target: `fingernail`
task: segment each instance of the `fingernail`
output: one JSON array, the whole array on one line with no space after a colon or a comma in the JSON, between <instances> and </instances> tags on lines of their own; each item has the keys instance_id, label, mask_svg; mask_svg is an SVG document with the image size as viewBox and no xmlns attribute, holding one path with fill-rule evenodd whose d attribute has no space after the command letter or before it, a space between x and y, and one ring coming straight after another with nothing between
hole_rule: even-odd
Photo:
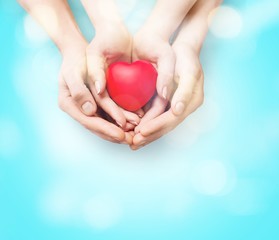
<instances>
[{"instance_id":1,"label":"fingernail","mask_svg":"<svg viewBox=\"0 0 279 240\"><path fill-rule=\"evenodd\" d=\"M95 81L95 86L97 94L99 95L101 90L100 88L100 84L99 81Z\"/></svg>"},{"instance_id":2,"label":"fingernail","mask_svg":"<svg viewBox=\"0 0 279 240\"><path fill-rule=\"evenodd\" d=\"M122 128L123 128L123 124L122 124L118 122L115 122Z\"/></svg>"},{"instance_id":3,"label":"fingernail","mask_svg":"<svg viewBox=\"0 0 279 240\"><path fill-rule=\"evenodd\" d=\"M178 102L177 104L176 102L175 109L176 114L180 115L181 114L184 112L185 108L185 107L184 103L180 102Z\"/></svg>"},{"instance_id":4,"label":"fingernail","mask_svg":"<svg viewBox=\"0 0 279 240\"><path fill-rule=\"evenodd\" d=\"M135 121L130 121L131 124L138 126L139 123Z\"/></svg>"},{"instance_id":5,"label":"fingernail","mask_svg":"<svg viewBox=\"0 0 279 240\"><path fill-rule=\"evenodd\" d=\"M82 109L85 114L88 115L92 114L93 110L93 106L91 102L88 101L86 102L82 105Z\"/></svg>"},{"instance_id":6,"label":"fingernail","mask_svg":"<svg viewBox=\"0 0 279 240\"><path fill-rule=\"evenodd\" d=\"M165 100L167 100L167 88L166 86L163 88L162 95Z\"/></svg>"}]
</instances>

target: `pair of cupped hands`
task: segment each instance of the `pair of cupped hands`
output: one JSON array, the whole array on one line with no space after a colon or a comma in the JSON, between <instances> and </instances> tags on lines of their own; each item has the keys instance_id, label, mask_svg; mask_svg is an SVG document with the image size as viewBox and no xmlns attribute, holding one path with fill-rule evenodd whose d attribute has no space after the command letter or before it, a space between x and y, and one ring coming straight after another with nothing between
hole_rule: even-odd
<instances>
[{"instance_id":1,"label":"pair of cupped hands","mask_svg":"<svg viewBox=\"0 0 279 240\"><path fill-rule=\"evenodd\" d=\"M63 60L59 77L59 107L89 130L104 139L112 142L128 144L134 151L154 141L172 130L203 103L203 73L199 58L199 54L205 33L205 27L199 17L194 15L181 22L181 26L174 41L170 42L171 35L165 35L158 32L147 23L133 36L129 32L123 23L117 23L112 21L104 22L95 28L95 36L89 44L81 35L80 40L62 52ZM112 63L120 61L132 62L137 60L145 60L151 62L156 68L158 73L156 93L147 105L136 112L130 112L119 107L110 97L106 89L106 69ZM192 30L199 26L200 23L200 28L195 35Z\"/></svg>"}]
</instances>

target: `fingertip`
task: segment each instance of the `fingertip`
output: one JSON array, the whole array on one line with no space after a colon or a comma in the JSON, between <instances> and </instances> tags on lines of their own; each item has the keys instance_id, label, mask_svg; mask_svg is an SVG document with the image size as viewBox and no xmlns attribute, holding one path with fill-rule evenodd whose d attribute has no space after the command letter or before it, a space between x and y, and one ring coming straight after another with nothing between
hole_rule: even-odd
<instances>
[{"instance_id":1,"label":"fingertip","mask_svg":"<svg viewBox=\"0 0 279 240\"><path fill-rule=\"evenodd\" d=\"M167 100L168 92L167 86L164 86L162 90L162 94L161 94L164 99Z\"/></svg>"},{"instance_id":2,"label":"fingertip","mask_svg":"<svg viewBox=\"0 0 279 240\"><path fill-rule=\"evenodd\" d=\"M124 144L131 145L132 143L132 137L129 132L125 132L125 140L123 142Z\"/></svg>"},{"instance_id":3,"label":"fingertip","mask_svg":"<svg viewBox=\"0 0 279 240\"><path fill-rule=\"evenodd\" d=\"M117 140L116 141L121 143L125 141L125 132L123 131L118 131L113 137L113 139Z\"/></svg>"},{"instance_id":4,"label":"fingertip","mask_svg":"<svg viewBox=\"0 0 279 240\"><path fill-rule=\"evenodd\" d=\"M172 107L171 106L173 114L177 116L179 116L184 113L186 106L185 108L185 103L181 101L176 102Z\"/></svg>"},{"instance_id":5,"label":"fingertip","mask_svg":"<svg viewBox=\"0 0 279 240\"><path fill-rule=\"evenodd\" d=\"M140 148L134 145L130 145L130 149L134 151L138 150Z\"/></svg>"},{"instance_id":6,"label":"fingertip","mask_svg":"<svg viewBox=\"0 0 279 240\"><path fill-rule=\"evenodd\" d=\"M99 95L101 92L101 86L99 81L97 81L99 80L95 81L95 84L94 82L96 93Z\"/></svg>"},{"instance_id":7,"label":"fingertip","mask_svg":"<svg viewBox=\"0 0 279 240\"><path fill-rule=\"evenodd\" d=\"M89 116L90 116L94 115L97 109L96 105L94 104L90 101L86 101L81 107L82 112L86 115Z\"/></svg>"},{"instance_id":8,"label":"fingertip","mask_svg":"<svg viewBox=\"0 0 279 240\"><path fill-rule=\"evenodd\" d=\"M144 115L145 114L143 109L140 109L136 111L136 114L140 117L138 118L142 118Z\"/></svg>"}]
</instances>

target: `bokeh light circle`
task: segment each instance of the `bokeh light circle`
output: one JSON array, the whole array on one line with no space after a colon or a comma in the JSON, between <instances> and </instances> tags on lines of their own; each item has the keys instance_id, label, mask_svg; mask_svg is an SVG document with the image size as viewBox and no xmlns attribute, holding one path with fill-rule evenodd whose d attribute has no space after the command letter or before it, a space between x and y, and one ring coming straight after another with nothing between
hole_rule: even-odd
<instances>
[{"instance_id":1,"label":"bokeh light circle","mask_svg":"<svg viewBox=\"0 0 279 240\"><path fill-rule=\"evenodd\" d=\"M220 38L234 38L238 36L241 32L243 26L243 22L241 14L238 11L231 7L226 6L222 6L213 10L209 16L208 22L209 24L209 28L212 34Z\"/></svg>"}]
</instances>

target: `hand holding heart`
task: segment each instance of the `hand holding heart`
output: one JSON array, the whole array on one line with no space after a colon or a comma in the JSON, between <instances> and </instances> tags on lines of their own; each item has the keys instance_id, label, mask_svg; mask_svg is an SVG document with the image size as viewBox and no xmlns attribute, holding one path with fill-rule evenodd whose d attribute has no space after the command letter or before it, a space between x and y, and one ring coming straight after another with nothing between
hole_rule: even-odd
<instances>
[{"instance_id":1,"label":"hand holding heart","mask_svg":"<svg viewBox=\"0 0 279 240\"><path fill-rule=\"evenodd\" d=\"M209 13L220 4L220 0L203 1L199 0L175 0L171 1L157 0L152 12L138 32L132 37L123 22L114 0L80 0L84 7L95 29L95 35L92 41L88 44L76 23L67 1L44 1L44 5L55 13L57 17L57 25L54 32L53 25L37 8L41 1L37 0L25 0L20 2L26 10L32 14L45 29L60 50L63 60L59 76L59 107L92 132L102 138L112 142L129 144L132 149L137 149L159 138L176 127L181 122L202 103L203 95L203 76L199 58L200 50L206 34ZM175 40L172 44L170 40ZM170 103L170 108L166 108Z\"/></svg>"}]
</instances>

